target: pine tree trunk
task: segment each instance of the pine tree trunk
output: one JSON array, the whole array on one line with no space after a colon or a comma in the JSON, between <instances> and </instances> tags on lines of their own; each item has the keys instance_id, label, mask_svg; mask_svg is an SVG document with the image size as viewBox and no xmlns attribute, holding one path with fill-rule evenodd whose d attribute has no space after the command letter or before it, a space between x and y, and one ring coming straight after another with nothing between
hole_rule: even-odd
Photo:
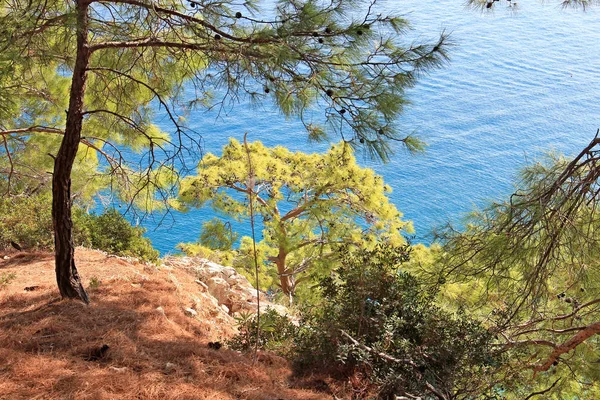
<instances>
[{"instance_id":1,"label":"pine tree trunk","mask_svg":"<svg viewBox=\"0 0 600 400\"><path fill-rule=\"evenodd\" d=\"M290 298L290 305L292 302L293 288L292 279L286 267L286 260L287 254L284 250L280 248L277 256L274 261L277 267L278 273L280 280L280 285L283 293Z\"/></svg>"},{"instance_id":2,"label":"pine tree trunk","mask_svg":"<svg viewBox=\"0 0 600 400\"><path fill-rule=\"evenodd\" d=\"M71 190L71 172L78 149L81 134L83 118L83 101L85 89L86 75L90 54L87 41L88 31L88 0L77 0L77 45L76 60L72 80L65 132L61 145L55 160L52 184L52 193L53 197L52 208L53 225L55 240L55 266L58 287L63 298L79 299L89 304L89 299L82 285L75 265L74 254L73 227L71 212L72 207Z\"/></svg>"}]
</instances>

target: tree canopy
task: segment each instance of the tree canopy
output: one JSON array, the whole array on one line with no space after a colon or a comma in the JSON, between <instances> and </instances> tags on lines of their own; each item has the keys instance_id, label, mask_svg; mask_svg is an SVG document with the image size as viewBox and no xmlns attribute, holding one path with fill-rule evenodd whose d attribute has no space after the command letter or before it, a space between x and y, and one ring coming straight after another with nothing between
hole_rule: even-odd
<instances>
[{"instance_id":1,"label":"tree canopy","mask_svg":"<svg viewBox=\"0 0 600 400\"><path fill-rule=\"evenodd\" d=\"M197 207L211 204L215 210L238 219L249 217L248 198L255 202L255 211L262 219L264 243L273 250L269 259L275 266L282 291L288 296L294 292L298 283L318 277L331 270L331 260L339 258L341 248L371 248L378 242L387 242L393 245L405 244L403 234L412 231L411 224L402 220L402 215L386 197L391 190L373 170L357 165L352 148L344 143L333 146L324 154L309 154L291 151L282 147L267 148L259 142L244 144L232 139L224 148L221 157L208 153L198 165L198 175L183 179L179 196L184 204Z\"/></svg>"},{"instance_id":2,"label":"tree canopy","mask_svg":"<svg viewBox=\"0 0 600 400\"><path fill-rule=\"evenodd\" d=\"M600 247L597 233L599 224L598 179L599 175L597 146L600 142L597 137L572 161L557 156L524 169L522 187L503 203L494 204L484 211L473 214L464 230L447 229L441 233L443 248L438 261L432 269L434 281L446 283L446 291L462 292L462 304L484 319L497 337L497 347L506 351L509 369L497 377L518 396L544 389L597 397L600 389L596 383L600 372L597 367L600 326L598 279Z\"/></svg>"}]
</instances>

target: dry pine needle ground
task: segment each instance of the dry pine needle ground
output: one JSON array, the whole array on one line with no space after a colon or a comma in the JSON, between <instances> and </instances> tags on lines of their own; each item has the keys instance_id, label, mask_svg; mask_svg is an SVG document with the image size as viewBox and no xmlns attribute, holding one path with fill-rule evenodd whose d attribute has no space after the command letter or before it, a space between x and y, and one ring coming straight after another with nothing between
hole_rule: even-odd
<instances>
[{"instance_id":1,"label":"dry pine needle ground","mask_svg":"<svg viewBox=\"0 0 600 400\"><path fill-rule=\"evenodd\" d=\"M331 394L309 389L299 389L300 383L290 384L290 370L287 361L274 355L262 354L258 363L253 367L250 357L227 349L215 350L207 348L208 341L224 339L233 334L234 327L213 319L209 304L195 304L199 314L195 319L184 315L183 309L191 305L194 291L198 290L195 277L185 271L152 267L112 257L91 250L77 249L76 262L85 283L93 283L89 290L92 303L89 307L79 302L59 300L55 285L52 254L13 252L7 260L0 259L0 275L13 278L0 290L0 399L312 399L332 399Z\"/></svg>"}]
</instances>

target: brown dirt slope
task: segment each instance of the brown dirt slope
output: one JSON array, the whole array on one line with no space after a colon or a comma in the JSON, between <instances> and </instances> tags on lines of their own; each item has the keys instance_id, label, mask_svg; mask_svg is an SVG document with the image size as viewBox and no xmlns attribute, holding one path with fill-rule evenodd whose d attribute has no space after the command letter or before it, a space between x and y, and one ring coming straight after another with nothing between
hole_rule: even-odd
<instances>
[{"instance_id":1,"label":"brown dirt slope","mask_svg":"<svg viewBox=\"0 0 600 400\"><path fill-rule=\"evenodd\" d=\"M96 251L77 249L76 258L79 271L88 289L92 303L88 306L78 302L60 300L55 286L52 255L42 253L12 253L7 261L0 258L0 399L312 399L332 399L327 393L292 388L289 382L290 370L286 360L263 353L254 367L249 357L227 349L213 350L207 347L208 342L225 338L233 333L233 327L219 320L213 304L202 303L192 294L198 291L194 276L183 270L151 267L108 256ZM197 317L186 316L183 310L191 305L199 312ZM97 351L105 344L110 347L103 355ZM2 277L11 279L2 286Z\"/></svg>"}]
</instances>

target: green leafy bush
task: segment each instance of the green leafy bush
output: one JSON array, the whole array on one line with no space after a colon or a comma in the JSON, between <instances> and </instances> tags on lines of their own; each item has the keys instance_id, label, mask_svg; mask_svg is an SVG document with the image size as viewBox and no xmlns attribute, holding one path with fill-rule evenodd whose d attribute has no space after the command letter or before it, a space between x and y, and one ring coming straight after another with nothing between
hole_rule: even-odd
<instances>
[{"instance_id":1,"label":"green leafy bush","mask_svg":"<svg viewBox=\"0 0 600 400\"><path fill-rule=\"evenodd\" d=\"M198 243L179 243L176 247L183 252L186 256L193 257L197 257L205 259L218 264L229 266L231 265L236 255L236 251L215 250Z\"/></svg>"},{"instance_id":2,"label":"green leafy bush","mask_svg":"<svg viewBox=\"0 0 600 400\"><path fill-rule=\"evenodd\" d=\"M88 214L82 219L87 221L86 225L89 229L89 241L92 247L106 251L113 254L137 257L143 260L150 261L154 261L159 257L159 252L152 247L151 240L142 236L145 232L144 228L132 226L120 212L114 209L109 209L100 215Z\"/></svg>"},{"instance_id":3,"label":"green leafy bush","mask_svg":"<svg viewBox=\"0 0 600 400\"><path fill-rule=\"evenodd\" d=\"M113 254L136 257L148 261L153 261L158 258L159 252L153 248L149 239L143 237L144 229L139 227L134 227L116 209L108 209L101 216L86 212L83 208L76 206L73 209L73 234L75 244L99 249ZM53 248L53 236L51 210L52 204L50 192L45 192L36 195L26 196L13 196L0 199L0 248L8 248L12 240L25 249L42 249L49 250Z\"/></svg>"},{"instance_id":4,"label":"green leafy bush","mask_svg":"<svg viewBox=\"0 0 600 400\"><path fill-rule=\"evenodd\" d=\"M297 331L297 327L292 323L288 317L281 315L271 308L265 312L260 314L260 321L259 340L258 345L260 349L268 350L276 352L281 355L290 355L293 348L293 341ZM253 349L256 344L258 321L256 313L245 312L237 314L235 318L240 333L227 342L227 345L234 350L247 351Z\"/></svg>"},{"instance_id":5,"label":"green leafy bush","mask_svg":"<svg viewBox=\"0 0 600 400\"><path fill-rule=\"evenodd\" d=\"M10 242L14 241L24 248L44 249L53 247L51 208L51 198L49 193L29 196L24 195L20 196L3 197L0 201L0 248L6 248L10 247Z\"/></svg>"},{"instance_id":6,"label":"green leafy bush","mask_svg":"<svg viewBox=\"0 0 600 400\"><path fill-rule=\"evenodd\" d=\"M321 283L324 300L322 307L313 307L303 313L303 318L295 340L295 364L297 371L305 372L333 368L350 373L359 372L368 377L383 399L397 395L421 396L431 399L434 389L447 396L461 389L470 395L477 387L476 376L485 376L485 371L498 363L489 345L492 335L478 323L462 313L451 314L434 305L437 290L422 287L415 277L396 268L408 259L408 247L396 248L379 244L374 250L364 250L346 255L336 272Z\"/></svg>"},{"instance_id":7,"label":"green leafy bush","mask_svg":"<svg viewBox=\"0 0 600 400\"><path fill-rule=\"evenodd\" d=\"M88 289L93 290L99 288L101 284L101 282L98 277L94 276L92 276L89 280L89 282Z\"/></svg>"}]
</instances>

